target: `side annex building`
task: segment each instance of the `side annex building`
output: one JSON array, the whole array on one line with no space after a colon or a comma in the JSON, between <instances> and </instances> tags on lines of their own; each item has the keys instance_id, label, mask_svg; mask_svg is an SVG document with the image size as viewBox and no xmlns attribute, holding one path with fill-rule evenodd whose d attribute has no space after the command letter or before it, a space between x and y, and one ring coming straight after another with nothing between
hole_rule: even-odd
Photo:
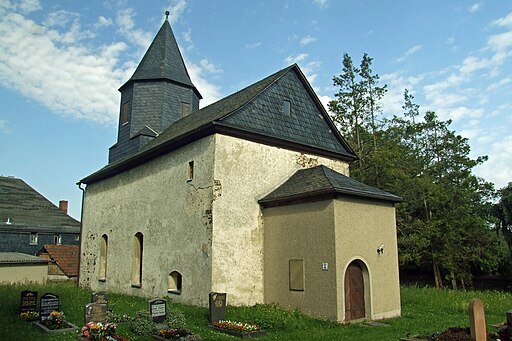
<instances>
[{"instance_id":1,"label":"side annex building","mask_svg":"<svg viewBox=\"0 0 512 341\"><path fill-rule=\"evenodd\" d=\"M121 97L117 143L110 148L108 165L79 181L84 186L79 284L92 289L152 297L171 296L175 302L206 306L209 291L227 292L229 305L252 305L258 303L276 303L286 307L295 307L310 315L342 322L361 319L382 319L400 315L400 302L395 214L394 204L402 200L395 195L360 183L348 177L349 162L355 159L354 152L337 130L298 65L291 65L206 107L199 109L200 94L191 81L169 23L166 19L133 75L120 89Z\"/></svg>"}]
</instances>

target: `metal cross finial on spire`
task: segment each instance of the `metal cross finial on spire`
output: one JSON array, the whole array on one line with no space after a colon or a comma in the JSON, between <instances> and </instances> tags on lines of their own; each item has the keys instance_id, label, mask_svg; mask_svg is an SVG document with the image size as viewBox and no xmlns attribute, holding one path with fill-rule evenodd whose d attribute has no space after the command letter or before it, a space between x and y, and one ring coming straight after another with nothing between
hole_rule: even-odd
<instances>
[{"instance_id":1,"label":"metal cross finial on spire","mask_svg":"<svg viewBox=\"0 0 512 341\"><path fill-rule=\"evenodd\" d=\"M170 13L169 11L165 11L166 19L167 21L168 19L168 17Z\"/></svg>"}]
</instances>

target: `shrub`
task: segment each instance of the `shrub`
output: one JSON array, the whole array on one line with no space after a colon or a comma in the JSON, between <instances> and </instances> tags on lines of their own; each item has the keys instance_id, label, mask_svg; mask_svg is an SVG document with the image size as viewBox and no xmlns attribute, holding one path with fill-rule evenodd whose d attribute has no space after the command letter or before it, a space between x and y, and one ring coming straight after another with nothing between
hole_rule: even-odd
<instances>
[{"instance_id":1,"label":"shrub","mask_svg":"<svg viewBox=\"0 0 512 341\"><path fill-rule=\"evenodd\" d=\"M130 329L134 334L139 335L144 335L148 336L153 334L156 328L156 324L153 321L152 317L149 312L145 311L138 311L135 316L131 319L130 324Z\"/></svg>"},{"instance_id":2,"label":"shrub","mask_svg":"<svg viewBox=\"0 0 512 341\"><path fill-rule=\"evenodd\" d=\"M186 329L186 319L184 313L179 310L175 308L169 308L167 311L166 323L168 324L170 328L175 329L181 330L182 329Z\"/></svg>"}]
</instances>

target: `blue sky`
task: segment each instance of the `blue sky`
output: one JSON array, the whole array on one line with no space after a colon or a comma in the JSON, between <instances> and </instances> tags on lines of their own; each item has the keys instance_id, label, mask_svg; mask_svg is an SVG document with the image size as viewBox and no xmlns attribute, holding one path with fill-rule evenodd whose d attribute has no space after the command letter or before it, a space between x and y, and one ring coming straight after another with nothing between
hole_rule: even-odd
<instances>
[{"instance_id":1,"label":"blue sky","mask_svg":"<svg viewBox=\"0 0 512 341\"><path fill-rule=\"evenodd\" d=\"M295 62L301 67L323 103L327 103L337 90L332 86L332 77L340 73L342 53L349 53L357 65L366 51L374 60L373 69L390 90L382 103L385 115L400 114L404 89L408 87L423 110L435 110L442 119L453 119L452 128L469 139L473 156L488 155L489 161L476 169L476 173L500 188L512 180L512 14L512 1L377 1L291 0L287 1L195 0L111 1L1 0L0 5L0 175L20 177L56 204L61 199L69 199L71 216L80 217L81 193L75 182L107 164L108 148L116 142L120 95L117 90L131 75L164 19L165 10L171 10L170 21L193 82L203 95L202 107Z\"/></svg>"}]
</instances>

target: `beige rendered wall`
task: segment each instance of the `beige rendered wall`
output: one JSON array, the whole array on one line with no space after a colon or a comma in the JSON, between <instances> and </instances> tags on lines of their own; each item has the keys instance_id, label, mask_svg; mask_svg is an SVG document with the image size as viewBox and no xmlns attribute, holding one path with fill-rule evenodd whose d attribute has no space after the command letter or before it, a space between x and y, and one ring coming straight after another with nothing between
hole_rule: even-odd
<instances>
[{"instance_id":1,"label":"beige rendered wall","mask_svg":"<svg viewBox=\"0 0 512 341\"><path fill-rule=\"evenodd\" d=\"M344 282L345 270L352 261L356 259L362 261L367 267L370 281L369 286L370 292L365 294L369 300L365 305L370 308L366 310L366 317L373 320L400 316L400 300L396 230L395 210L392 204L379 201L367 200L346 197L334 200L336 250L338 303L338 321L344 321ZM380 245L384 245L384 252L379 255L376 250Z\"/></svg>"},{"instance_id":2,"label":"beige rendered wall","mask_svg":"<svg viewBox=\"0 0 512 341\"><path fill-rule=\"evenodd\" d=\"M168 295L168 275L173 271L179 271L183 277L183 289L181 295L169 294L175 301L199 305L206 305L211 287L211 245L212 231L211 210L214 188L213 168L214 148L214 136L209 136L116 176L87 186L84 202L83 231L81 241L80 285L90 287L94 290L111 291L149 297L160 297ZM132 287L131 278L134 235L140 231L143 235L143 268L141 288ZM101 244L101 237L104 233L108 236L107 264L106 281L99 281L99 260ZM188 161L194 161L194 176L192 181L188 181Z\"/></svg>"},{"instance_id":3,"label":"beige rendered wall","mask_svg":"<svg viewBox=\"0 0 512 341\"><path fill-rule=\"evenodd\" d=\"M45 283L47 279L48 269L48 265L43 263L41 264L13 265L5 266L0 266L0 283L26 283L30 282L39 283Z\"/></svg>"},{"instance_id":4,"label":"beige rendered wall","mask_svg":"<svg viewBox=\"0 0 512 341\"><path fill-rule=\"evenodd\" d=\"M299 308L304 313L318 317L333 320L337 320L337 303L335 253L334 222L333 205L332 199L311 203L269 208L264 209L265 238L264 257L265 303L276 303L285 307ZM289 286L289 263L290 259L304 259L304 291L290 291ZM328 269L322 270L322 263L327 263Z\"/></svg>"},{"instance_id":5,"label":"beige rendered wall","mask_svg":"<svg viewBox=\"0 0 512 341\"><path fill-rule=\"evenodd\" d=\"M264 232L261 208L257 201L276 188L286 180L297 170L322 164L348 176L348 166L345 162L307 154L257 143L233 137L215 134L215 158L214 177L217 182L218 194L212 206L213 212L212 270L212 290L228 293L228 304L237 305L250 305L264 302L263 277L263 242Z\"/></svg>"}]
</instances>

